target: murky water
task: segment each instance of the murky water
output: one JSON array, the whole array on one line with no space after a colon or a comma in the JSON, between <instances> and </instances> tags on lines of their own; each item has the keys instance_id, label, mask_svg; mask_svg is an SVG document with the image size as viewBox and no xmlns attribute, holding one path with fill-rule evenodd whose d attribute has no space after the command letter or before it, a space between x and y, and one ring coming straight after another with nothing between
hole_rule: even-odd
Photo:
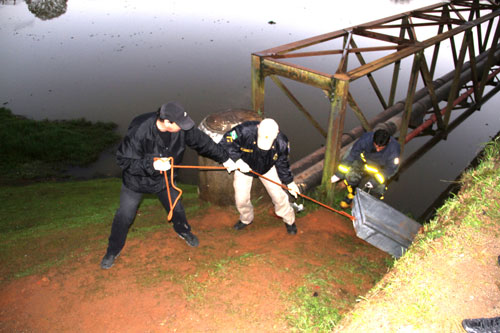
<instances>
[{"instance_id":1,"label":"murky water","mask_svg":"<svg viewBox=\"0 0 500 333\"><path fill-rule=\"evenodd\" d=\"M127 125L135 115L156 110L165 101L176 100L183 104L197 123L211 113L230 108L251 108L250 71L250 54L254 52L429 5L436 1L381 1L355 0L341 4L337 2L271 1L158 1L94 0L44 1L59 4L60 15L49 19L29 8L25 2L8 0L0 3L0 60L0 102L15 113L38 119L66 119L83 117L93 121L112 121L118 124L120 134L125 133ZM499 117L491 100L482 110L453 132L446 141L439 144L393 182L387 196L387 202L398 209L418 216L461 171L499 128ZM266 84L266 114L276 119L292 143L292 162L324 144L324 139L286 97L268 80ZM328 117L328 102L322 93L294 82L285 82L320 123L325 124ZM83 176L120 174L110 152L90 168L77 170ZM352 86L352 92L362 105L374 105L368 82L356 82ZM327 72L333 72L337 65L328 58L300 59L305 66L312 65ZM189 152L185 159L185 164L196 164L196 154ZM183 181L196 182L195 173L184 172ZM408 146L407 154L418 147L420 139ZM365 107L366 113L373 115L382 110ZM358 125L350 115L346 127ZM450 70L444 65L438 69L444 74ZM409 72L401 70L402 83ZM402 85L401 92L403 97L407 87Z\"/></svg>"}]
</instances>

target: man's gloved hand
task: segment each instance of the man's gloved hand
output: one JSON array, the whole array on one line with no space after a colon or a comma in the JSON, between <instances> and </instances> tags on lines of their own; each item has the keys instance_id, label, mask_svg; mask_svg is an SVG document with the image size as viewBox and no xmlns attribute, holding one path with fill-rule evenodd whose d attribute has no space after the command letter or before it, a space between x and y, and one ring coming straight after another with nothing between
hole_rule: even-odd
<instances>
[{"instance_id":1,"label":"man's gloved hand","mask_svg":"<svg viewBox=\"0 0 500 333\"><path fill-rule=\"evenodd\" d=\"M292 182L291 183L287 185L288 189L288 190L292 196L294 196L296 199L298 196L299 193L300 195L300 191L296 183Z\"/></svg>"},{"instance_id":2,"label":"man's gloved hand","mask_svg":"<svg viewBox=\"0 0 500 333\"><path fill-rule=\"evenodd\" d=\"M171 166L170 160L167 158L157 158L153 163L153 167L155 170L162 171L166 171L170 170Z\"/></svg>"},{"instance_id":3,"label":"man's gloved hand","mask_svg":"<svg viewBox=\"0 0 500 333\"><path fill-rule=\"evenodd\" d=\"M373 185L371 181L368 181L365 185L365 187L369 189L373 189L374 186Z\"/></svg>"},{"instance_id":4,"label":"man's gloved hand","mask_svg":"<svg viewBox=\"0 0 500 333\"><path fill-rule=\"evenodd\" d=\"M239 171L243 173L247 173L251 171L251 169L249 165L241 159L238 159L235 164L236 164L236 166L239 170Z\"/></svg>"},{"instance_id":5,"label":"man's gloved hand","mask_svg":"<svg viewBox=\"0 0 500 333\"><path fill-rule=\"evenodd\" d=\"M238 168L235 162L230 158L228 160L223 163L223 165L226 169L228 173L230 173L238 169Z\"/></svg>"},{"instance_id":6,"label":"man's gloved hand","mask_svg":"<svg viewBox=\"0 0 500 333\"><path fill-rule=\"evenodd\" d=\"M337 176L335 175L334 175L331 177L331 183L335 183L341 179Z\"/></svg>"}]
</instances>

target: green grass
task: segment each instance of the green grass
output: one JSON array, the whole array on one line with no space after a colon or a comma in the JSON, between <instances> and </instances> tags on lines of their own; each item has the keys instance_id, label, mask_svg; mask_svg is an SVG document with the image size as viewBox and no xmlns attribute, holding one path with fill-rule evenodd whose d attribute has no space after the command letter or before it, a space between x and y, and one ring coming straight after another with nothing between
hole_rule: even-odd
<instances>
[{"instance_id":1,"label":"green grass","mask_svg":"<svg viewBox=\"0 0 500 333\"><path fill-rule=\"evenodd\" d=\"M340 320L343 312L351 307L356 300L356 295L344 290L347 284L356 286L358 290L362 290L362 284L369 280L368 283L376 283L382 276L384 263L373 262L361 256L352 259L346 258L336 258L318 267L311 266L307 269L309 273L304 277L304 283L298 287L290 294L284 296L293 303L288 310L287 320L289 324L295 331L306 332L330 332Z\"/></svg>"},{"instance_id":2,"label":"green grass","mask_svg":"<svg viewBox=\"0 0 500 333\"><path fill-rule=\"evenodd\" d=\"M321 186L319 186L309 191L306 195L322 203L328 204L328 197L325 188ZM347 190L336 190L333 195L333 201L328 205L339 210L340 203L345 196L346 196ZM298 200L303 200L304 208L304 212L298 214L299 218L301 215L299 214L306 214L321 208L321 206L309 200L303 199ZM350 208L345 212L350 214Z\"/></svg>"},{"instance_id":3,"label":"green grass","mask_svg":"<svg viewBox=\"0 0 500 333\"><path fill-rule=\"evenodd\" d=\"M115 132L117 125L113 123L106 123L100 122L92 123L83 119L52 121L47 120L37 121L19 116L13 115L11 111L5 108L0 108L0 168L0 178L5 181L19 179L36 179L57 176L64 167L71 165L85 165L95 160L104 149L117 142L121 138Z\"/></svg>"},{"instance_id":4,"label":"green grass","mask_svg":"<svg viewBox=\"0 0 500 333\"><path fill-rule=\"evenodd\" d=\"M294 293L289 296L294 301L295 305L291 307L289 313L286 317L290 325L295 331L306 332L329 332L341 318L339 311L332 303L336 296L330 292L325 288L315 288L328 285L328 281L320 279L315 279L308 282L316 286L299 286Z\"/></svg>"},{"instance_id":5,"label":"green grass","mask_svg":"<svg viewBox=\"0 0 500 333\"><path fill-rule=\"evenodd\" d=\"M59 265L69 259L73 259L97 248L105 249L113 217L119 203L121 180L117 178L110 178L87 181L55 182L38 183L25 186L0 186L0 199L2 206L0 213L0 271L2 279L6 280L42 272L51 267ZM128 238L143 237L160 228L171 227L165 223L166 214L158 199L151 195L146 195L139 208L141 216L137 216ZM203 207L192 193L197 193L197 186L180 184L186 196L182 198L184 205L194 207L187 213L188 219L199 213Z\"/></svg>"}]
</instances>

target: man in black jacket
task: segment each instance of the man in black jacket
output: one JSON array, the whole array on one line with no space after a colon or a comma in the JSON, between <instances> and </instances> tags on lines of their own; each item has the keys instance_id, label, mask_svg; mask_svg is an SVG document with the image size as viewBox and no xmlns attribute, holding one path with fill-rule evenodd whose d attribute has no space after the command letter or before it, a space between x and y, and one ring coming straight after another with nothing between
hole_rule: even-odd
<instances>
[{"instance_id":1,"label":"man in black jacket","mask_svg":"<svg viewBox=\"0 0 500 333\"><path fill-rule=\"evenodd\" d=\"M142 197L144 193L155 193L167 212L171 210L165 180L161 172L167 172L171 167L168 157L172 157L175 164L181 164L186 144L197 151L200 155L208 157L223 164L229 173L236 169L235 164L229 157L228 153L214 142L210 137L196 128L194 122L186 113L181 105L175 102L171 102L161 106L157 112L146 113L133 119L123 140L117 149L117 161L122 171L122 186L120 196L120 205L116 213L112 224L107 251L101 262L101 268L110 269L124 246L129 228L133 222ZM192 233L180 200L173 209L172 220L174 229L182 239L186 241L188 245L195 247L199 244L197 237ZM179 194L169 182L172 203Z\"/></svg>"},{"instance_id":2,"label":"man in black jacket","mask_svg":"<svg viewBox=\"0 0 500 333\"><path fill-rule=\"evenodd\" d=\"M297 185L293 181L293 176L291 172L288 158L289 152L289 143L287 137L279 131L279 126L273 119L267 118L261 121L248 121L234 127L224 135L220 143L229 153L230 158L236 162L237 171L235 171L233 184L235 193L236 206L240 214L240 218L234 226L235 230L241 230L253 222L254 214L250 198L252 182L255 175L249 172L252 170L275 182L285 184L292 195L296 198L300 192ZM293 235L297 233L297 228L295 224L295 213L289 201L287 193L280 186L261 178L263 184L271 198L274 205L276 215L283 219L288 233Z\"/></svg>"}]
</instances>

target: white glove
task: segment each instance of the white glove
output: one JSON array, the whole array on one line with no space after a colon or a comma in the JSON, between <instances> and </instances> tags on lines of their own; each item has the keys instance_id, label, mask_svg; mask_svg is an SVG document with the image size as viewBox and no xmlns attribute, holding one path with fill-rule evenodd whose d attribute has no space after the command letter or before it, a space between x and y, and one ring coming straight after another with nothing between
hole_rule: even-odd
<instances>
[{"instance_id":1,"label":"white glove","mask_svg":"<svg viewBox=\"0 0 500 333\"><path fill-rule=\"evenodd\" d=\"M334 174L331 178L331 183L335 183L341 179L335 175Z\"/></svg>"},{"instance_id":2,"label":"white glove","mask_svg":"<svg viewBox=\"0 0 500 333\"><path fill-rule=\"evenodd\" d=\"M241 159L238 159L235 164L236 164L236 166L239 170L239 171L243 173L247 173L251 171L251 169L249 165Z\"/></svg>"},{"instance_id":3,"label":"white glove","mask_svg":"<svg viewBox=\"0 0 500 333\"><path fill-rule=\"evenodd\" d=\"M156 170L161 171L166 171L170 170L171 166L170 161L168 158L160 158L156 160L155 160L153 164L153 168Z\"/></svg>"},{"instance_id":4,"label":"white glove","mask_svg":"<svg viewBox=\"0 0 500 333\"><path fill-rule=\"evenodd\" d=\"M291 182L291 183L287 185L289 193L296 198L298 197L298 194L300 194L300 191L297 185L293 182Z\"/></svg>"},{"instance_id":5,"label":"white glove","mask_svg":"<svg viewBox=\"0 0 500 333\"><path fill-rule=\"evenodd\" d=\"M223 163L223 165L226 169L228 173L232 173L230 172L237 170L238 168L235 162L230 158L228 160Z\"/></svg>"},{"instance_id":6,"label":"white glove","mask_svg":"<svg viewBox=\"0 0 500 333\"><path fill-rule=\"evenodd\" d=\"M365 187L369 189L373 189L373 184L371 182L367 182L365 185Z\"/></svg>"}]
</instances>

